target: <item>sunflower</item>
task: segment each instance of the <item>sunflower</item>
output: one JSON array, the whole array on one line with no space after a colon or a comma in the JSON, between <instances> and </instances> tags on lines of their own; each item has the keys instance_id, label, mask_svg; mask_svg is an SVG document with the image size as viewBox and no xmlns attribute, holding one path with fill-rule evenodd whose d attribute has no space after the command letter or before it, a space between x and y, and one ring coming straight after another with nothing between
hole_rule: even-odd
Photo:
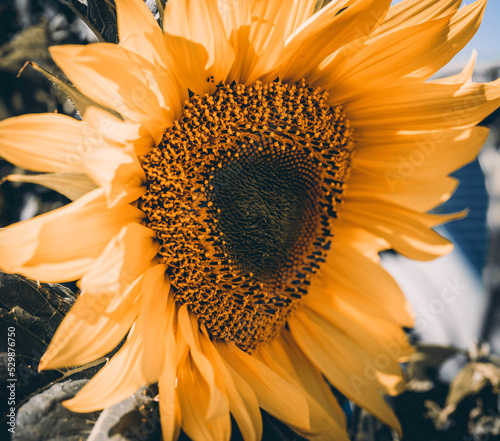
<instances>
[{"instance_id":1,"label":"sunflower","mask_svg":"<svg viewBox=\"0 0 500 441\"><path fill-rule=\"evenodd\" d=\"M40 370L83 365L104 356L126 339L112 359L66 406L76 412L94 411L118 403L146 383L158 382L161 421L164 440L176 440L181 429L194 440L228 440L233 416L246 441L259 440L262 434L260 407L310 440L347 440L344 415L328 384L396 430L401 428L383 396L398 394L403 385L399 362L412 352L402 328L413 326L412 312L395 282L380 266L378 252L390 248L412 259L430 260L449 252L453 246L431 228L462 216L427 214L451 195L458 182L447 175L475 158L489 131L476 125L500 105L500 81L483 84L471 82L474 60L457 76L430 81L430 77L464 47L479 26L487 0L479 0L460 9L461 0L405 0L390 8L391 0L336 0L314 13L315 0L168 1L162 15L162 29L141 0L116 0L119 42L51 47L54 60L89 103L79 120L60 114L23 115L0 122L0 155L26 169L49 173L78 197L67 206L5 228L0 233L0 268L45 282L79 281L80 296L61 324L40 363Z\"/></svg>"}]
</instances>

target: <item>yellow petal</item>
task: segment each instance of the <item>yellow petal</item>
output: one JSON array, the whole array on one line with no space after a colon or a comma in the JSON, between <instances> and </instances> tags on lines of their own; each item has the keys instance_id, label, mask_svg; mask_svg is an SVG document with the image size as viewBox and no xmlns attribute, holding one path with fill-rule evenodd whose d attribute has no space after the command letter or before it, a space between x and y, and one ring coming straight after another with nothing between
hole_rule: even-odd
<instances>
[{"instance_id":1,"label":"yellow petal","mask_svg":"<svg viewBox=\"0 0 500 441\"><path fill-rule=\"evenodd\" d=\"M103 251L95 260L92 266L79 283L82 292L94 296L112 296L113 300L109 302L107 312L113 311L121 302L121 297L125 289L142 275L152 264L152 260L157 255L158 246L154 241L155 233L148 228L137 223L131 223L126 226L111 240Z\"/></svg>"},{"instance_id":2,"label":"yellow petal","mask_svg":"<svg viewBox=\"0 0 500 441\"><path fill-rule=\"evenodd\" d=\"M240 375L234 371L230 365L226 363L226 366L233 380L238 391L241 395L243 399L247 404L248 411L252 419L254 427L258 428L256 432L262 434L262 418L260 408L257 397L254 390L252 388ZM257 439L261 439L260 435Z\"/></svg>"},{"instance_id":3,"label":"yellow petal","mask_svg":"<svg viewBox=\"0 0 500 441\"><path fill-rule=\"evenodd\" d=\"M143 340L142 336L134 327L130 332L127 340L117 353L113 356L109 363L105 366L80 390L74 398L63 402L64 406L74 412L90 412L111 406L123 400L131 395L145 383L142 373L141 366L141 348Z\"/></svg>"},{"instance_id":4,"label":"yellow petal","mask_svg":"<svg viewBox=\"0 0 500 441\"><path fill-rule=\"evenodd\" d=\"M477 51L473 50L470 58L468 63L459 74L454 75L447 77L437 79L429 82L440 84L461 84L472 81L473 74L477 56Z\"/></svg>"},{"instance_id":5,"label":"yellow petal","mask_svg":"<svg viewBox=\"0 0 500 441\"><path fill-rule=\"evenodd\" d=\"M310 79L316 84L327 85L327 89L338 102L345 102L360 99L375 88L383 89L392 87L396 84L404 84L409 82L411 74L425 66L429 66L429 71L433 71L430 63L435 60L433 50L447 40L450 17L446 17L441 19L416 25L396 31L373 41L369 41L364 44L356 45L349 50L345 48L340 56L333 57L314 72Z\"/></svg>"},{"instance_id":6,"label":"yellow petal","mask_svg":"<svg viewBox=\"0 0 500 441\"><path fill-rule=\"evenodd\" d=\"M163 39L163 33L151 12L144 2L139 2L135 0L116 0L117 21L119 37L119 45L130 51L131 51L144 58L153 65L159 65L166 66L167 61L166 48Z\"/></svg>"},{"instance_id":7,"label":"yellow petal","mask_svg":"<svg viewBox=\"0 0 500 441\"><path fill-rule=\"evenodd\" d=\"M158 381L160 405L160 414L162 429L162 434L164 441L176 441L180 433L182 417L176 388L177 384L177 352L183 352L183 348L179 348L175 337L173 317L168 317L166 334L164 339L160 339L160 343L164 344L162 368ZM143 364L143 371L147 376L154 377L156 372L150 372L150 368L145 368ZM167 311L170 313L176 312L174 311ZM144 357L149 357L146 353Z\"/></svg>"},{"instance_id":8,"label":"yellow petal","mask_svg":"<svg viewBox=\"0 0 500 441\"><path fill-rule=\"evenodd\" d=\"M109 208L133 202L138 199L146 190L145 184L146 179L144 171L139 163L133 145L126 148L122 148L106 146L91 151L83 157L83 168L88 175L105 190Z\"/></svg>"},{"instance_id":9,"label":"yellow petal","mask_svg":"<svg viewBox=\"0 0 500 441\"><path fill-rule=\"evenodd\" d=\"M345 111L351 121L354 131L366 135L373 130L434 130L451 129L459 127L467 128L476 125L500 106L500 79L492 82L483 84L470 82L462 85L436 84L432 83L414 84L406 86L397 86L390 90L380 91L375 90L361 100L345 103ZM331 105L336 101L332 96Z\"/></svg>"},{"instance_id":10,"label":"yellow petal","mask_svg":"<svg viewBox=\"0 0 500 441\"><path fill-rule=\"evenodd\" d=\"M228 412L212 419L207 419L208 408L212 394L196 364L188 357L179 369L178 384L177 388L182 415L182 428L193 441L229 441L231 433L231 424Z\"/></svg>"},{"instance_id":11,"label":"yellow petal","mask_svg":"<svg viewBox=\"0 0 500 441\"><path fill-rule=\"evenodd\" d=\"M164 32L165 44L169 49L171 60L171 68L175 70L176 78L188 88L198 94L202 95L213 89L213 84L207 81L211 78L216 85L225 79L231 69L234 58L234 51L226 35L223 22L218 9L216 0L199 0L195 2L187 2L183 0L170 0L167 4L164 11Z\"/></svg>"},{"instance_id":12,"label":"yellow petal","mask_svg":"<svg viewBox=\"0 0 500 441\"><path fill-rule=\"evenodd\" d=\"M106 312L110 303L114 299L114 295L101 296L81 295L63 320L52 339L47 350L40 361L39 370L52 369L82 365L93 361L107 354L121 342L132 325L139 312L138 298L140 285L138 280L125 289L121 297L121 301L117 308L110 312Z\"/></svg>"},{"instance_id":13,"label":"yellow petal","mask_svg":"<svg viewBox=\"0 0 500 441\"><path fill-rule=\"evenodd\" d=\"M235 2L218 2L220 15L224 24L224 28L226 32L226 36L232 47L234 52L234 58L230 72L228 73L226 81L228 84L234 81L241 84L241 70L245 62L246 57L253 57L254 55L250 45L249 39L252 17L250 11L250 4L251 0L242 0Z\"/></svg>"},{"instance_id":14,"label":"yellow petal","mask_svg":"<svg viewBox=\"0 0 500 441\"><path fill-rule=\"evenodd\" d=\"M444 214L429 214L421 220L424 224L431 228L435 228L437 226L456 220L462 219L468 215L468 210L466 209L462 211L454 213Z\"/></svg>"},{"instance_id":15,"label":"yellow petal","mask_svg":"<svg viewBox=\"0 0 500 441\"><path fill-rule=\"evenodd\" d=\"M378 170L367 170L358 168L354 170L350 177L349 186L349 197L356 198L362 198L371 197L374 193L379 198L398 205L418 211L426 212L447 201L458 186L458 180L450 177L435 177L431 180L427 181L417 181L405 178L396 173L390 171L386 172L382 175Z\"/></svg>"},{"instance_id":16,"label":"yellow petal","mask_svg":"<svg viewBox=\"0 0 500 441\"><path fill-rule=\"evenodd\" d=\"M102 106L84 95L70 83L65 80L58 77L42 67L33 62L28 62L23 68L28 65L45 76L50 81L72 102L80 116L85 117L87 110L91 107L97 107L105 113L111 114L117 118L121 118L120 114L105 106Z\"/></svg>"},{"instance_id":17,"label":"yellow petal","mask_svg":"<svg viewBox=\"0 0 500 441\"><path fill-rule=\"evenodd\" d=\"M179 308L178 315L178 325L183 337L188 345L192 358L209 388L209 402L207 402L207 413L205 416L207 420L211 420L226 414L229 409L227 399L217 386L216 381L214 367L209 359L202 351L201 347L198 323L196 318L193 313L188 312L187 305L183 305Z\"/></svg>"},{"instance_id":18,"label":"yellow petal","mask_svg":"<svg viewBox=\"0 0 500 441\"><path fill-rule=\"evenodd\" d=\"M97 189L66 206L32 219L15 224L0 231L0 268L7 272L23 274L33 279L48 282L59 282L75 280L81 277L90 267L93 261L102 251L110 240L124 226L138 221L143 217L143 213L135 207L130 206L108 209L105 198L101 190Z\"/></svg>"},{"instance_id":19,"label":"yellow petal","mask_svg":"<svg viewBox=\"0 0 500 441\"><path fill-rule=\"evenodd\" d=\"M313 397L316 402L320 404L335 422L340 429L339 436L345 436L346 424L345 415L332 392L330 386L325 380L319 369L304 355L291 336L289 332L283 332L282 337L270 343L274 349L278 344L286 354L294 368L297 375L305 390Z\"/></svg>"},{"instance_id":20,"label":"yellow petal","mask_svg":"<svg viewBox=\"0 0 500 441\"><path fill-rule=\"evenodd\" d=\"M296 371L296 366L291 362L289 351L293 352L300 351L297 346L291 347L281 338L259 348L258 358L279 375L291 383L304 390L310 412L310 429L297 428L291 425L299 434L311 439L323 439L348 440L345 428L345 416L331 393L330 388L322 378L321 373L304 357L298 364L305 362L307 366L299 366L308 371L306 376L312 374L312 377L307 378L299 375ZM327 399L328 401L322 400L323 406L315 398L311 392L315 393L320 399ZM308 390L310 385L314 390ZM320 392L318 388L325 388Z\"/></svg>"},{"instance_id":21,"label":"yellow petal","mask_svg":"<svg viewBox=\"0 0 500 441\"><path fill-rule=\"evenodd\" d=\"M247 56L253 52L250 46L249 38L251 27L251 23L250 0L243 0L235 2L218 2L219 12L225 27L226 36L232 47L234 52L234 59L231 70L228 74L226 82L229 83L233 81L241 83L241 70Z\"/></svg>"},{"instance_id":22,"label":"yellow petal","mask_svg":"<svg viewBox=\"0 0 500 441\"><path fill-rule=\"evenodd\" d=\"M225 390L229 403L229 407L239 427L244 441L259 441L262 436L262 419L257 399L251 388L242 380L238 383L235 382L229 368L216 350L206 333L202 333L200 336L203 349L206 355L209 357L217 372L217 376L224 385Z\"/></svg>"},{"instance_id":23,"label":"yellow petal","mask_svg":"<svg viewBox=\"0 0 500 441\"><path fill-rule=\"evenodd\" d=\"M337 298L340 297L354 306L365 312L402 326L413 327L413 314L410 306L400 288L388 272L381 267L378 261L374 261L353 248L351 244L342 244L334 248L311 287L307 302L323 303L334 306Z\"/></svg>"},{"instance_id":24,"label":"yellow petal","mask_svg":"<svg viewBox=\"0 0 500 441\"><path fill-rule=\"evenodd\" d=\"M88 147L88 142L86 138L85 123L61 114L33 114L10 118L0 122L0 156L18 166L31 170L41 172L81 172L81 157Z\"/></svg>"},{"instance_id":25,"label":"yellow petal","mask_svg":"<svg viewBox=\"0 0 500 441\"><path fill-rule=\"evenodd\" d=\"M265 74L271 75L273 81L277 75L275 71L281 59L286 39L297 23L298 13L305 15L306 11L299 11L301 6L307 8L307 4L301 5L294 0L284 2L279 0L249 0L250 5L251 27L248 39L249 45L241 62L239 81L247 85L254 82Z\"/></svg>"},{"instance_id":26,"label":"yellow petal","mask_svg":"<svg viewBox=\"0 0 500 441\"><path fill-rule=\"evenodd\" d=\"M309 429L309 411L307 401L302 391L293 386L255 358L248 354L238 349L234 344L225 342L215 342L217 349L228 365L230 365L252 388L256 395L260 405L264 410L287 424L304 429Z\"/></svg>"},{"instance_id":27,"label":"yellow petal","mask_svg":"<svg viewBox=\"0 0 500 441\"><path fill-rule=\"evenodd\" d=\"M154 147L155 143L150 133L144 128L140 124L129 121L124 121L107 112L95 107L88 107L84 117L89 126L96 129L98 133L85 132L85 136L89 146L85 152L92 151L93 148L99 146L99 137L103 137L108 145L122 148L133 145L137 156L147 153Z\"/></svg>"},{"instance_id":28,"label":"yellow petal","mask_svg":"<svg viewBox=\"0 0 500 441\"><path fill-rule=\"evenodd\" d=\"M332 246L335 249L346 246L357 250L364 255L370 258L377 257L380 251L388 249L390 247L386 241L360 228L338 219L336 223L336 235L332 241Z\"/></svg>"},{"instance_id":29,"label":"yellow petal","mask_svg":"<svg viewBox=\"0 0 500 441\"><path fill-rule=\"evenodd\" d=\"M477 31L483 17L487 0L479 0L460 9L452 18L448 28L448 34L446 40L437 45L429 52L427 56L421 60L423 66L411 74L412 77L427 79L444 66L470 41Z\"/></svg>"},{"instance_id":30,"label":"yellow petal","mask_svg":"<svg viewBox=\"0 0 500 441\"><path fill-rule=\"evenodd\" d=\"M293 8L290 13L290 17L288 20L288 27L285 32L285 36L287 38L292 34L310 18L314 13L315 6L317 2L314 0L292 0Z\"/></svg>"},{"instance_id":31,"label":"yellow petal","mask_svg":"<svg viewBox=\"0 0 500 441\"><path fill-rule=\"evenodd\" d=\"M310 72L326 58L353 41L368 35L384 17L390 6L390 0L340 0L330 3L315 14L306 22L287 40L284 55L285 62L280 68L280 78L286 81L295 82L305 77L307 79Z\"/></svg>"},{"instance_id":32,"label":"yellow petal","mask_svg":"<svg viewBox=\"0 0 500 441\"><path fill-rule=\"evenodd\" d=\"M448 253L454 248L449 241L426 226L424 219L429 216L381 200L361 198L357 199L351 198L349 202L344 205L342 215L343 220L351 223L385 239L400 253L410 258L423 261L430 260Z\"/></svg>"},{"instance_id":33,"label":"yellow petal","mask_svg":"<svg viewBox=\"0 0 500 441\"><path fill-rule=\"evenodd\" d=\"M391 7L383 22L374 31L371 37L374 38L404 28L418 24L431 21L457 12L463 0L404 0Z\"/></svg>"},{"instance_id":34,"label":"yellow petal","mask_svg":"<svg viewBox=\"0 0 500 441\"><path fill-rule=\"evenodd\" d=\"M168 332L173 333L172 324L175 308L172 295L170 295L170 282L166 272L167 269L165 265L156 265L146 271L142 282L141 311L139 324L143 330L144 340L143 348L144 352L142 359L144 376L148 383L153 383L157 381L160 375L166 356L165 339L166 341Z\"/></svg>"},{"instance_id":35,"label":"yellow petal","mask_svg":"<svg viewBox=\"0 0 500 441\"><path fill-rule=\"evenodd\" d=\"M182 114L181 108L180 93L176 83L171 77L168 71L160 66L154 66L141 57L134 53L114 44L104 43L97 43L84 46L76 45L53 46L49 49L55 61L77 88L90 98L101 104L105 104L118 112L123 116L144 126L152 136L156 143L160 142L166 128Z\"/></svg>"},{"instance_id":36,"label":"yellow petal","mask_svg":"<svg viewBox=\"0 0 500 441\"><path fill-rule=\"evenodd\" d=\"M343 394L390 426L400 430L400 424L391 410L384 401L380 392L382 388L376 373L377 369L371 363L369 357L348 338L339 331L323 322L319 323L314 322L298 310L289 320L289 325L291 333L297 343L302 350L325 375L332 384Z\"/></svg>"},{"instance_id":37,"label":"yellow petal","mask_svg":"<svg viewBox=\"0 0 500 441\"><path fill-rule=\"evenodd\" d=\"M219 13L223 23L227 39L230 41L236 54L239 44L243 44L239 37L239 32L243 28L248 28L245 34L248 39L251 18L250 11L250 0L242 0L237 2L218 2L217 6L219 10Z\"/></svg>"},{"instance_id":38,"label":"yellow petal","mask_svg":"<svg viewBox=\"0 0 500 441\"><path fill-rule=\"evenodd\" d=\"M376 131L369 135L369 139L360 139L358 148L353 162L356 166L366 170L371 169L380 176L394 179L399 182L409 180L433 181L447 175L474 160L489 135L489 129L485 127L475 127L465 130L457 130L422 132L402 132L398 134L393 132L382 132ZM390 187L393 192L396 188ZM389 179L387 183L390 188Z\"/></svg>"},{"instance_id":39,"label":"yellow petal","mask_svg":"<svg viewBox=\"0 0 500 441\"><path fill-rule=\"evenodd\" d=\"M320 322L322 318L336 329L341 332L360 348L373 360L379 371L387 375L397 377L402 385L402 375L398 360L406 357L413 352L402 328L395 324L364 313L340 298L336 302L336 308L311 302L304 306L304 311L312 321ZM393 395L403 390L387 390Z\"/></svg>"}]
</instances>

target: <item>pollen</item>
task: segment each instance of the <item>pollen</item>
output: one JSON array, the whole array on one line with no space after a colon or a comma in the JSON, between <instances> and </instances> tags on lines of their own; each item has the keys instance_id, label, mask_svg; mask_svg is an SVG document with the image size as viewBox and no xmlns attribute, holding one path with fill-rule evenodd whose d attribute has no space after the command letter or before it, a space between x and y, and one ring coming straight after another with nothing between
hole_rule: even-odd
<instances>
[{"instance_id":1,"label":"pollen","mask_svg":"<svg viewBox=\"0 0 500 441\"><path fill-rule=\"evenodd\" d=\"M277 335L285 325L289 316L307 293L312 279L324 263L330 248L336 219L350 165L352 145L350 124L341 107L327 106L327 93L310 87L303 81L292 84L256 82L248 86L240 84L219 84L212 95L193 96L185 104L183 117L167 130L160 144L141 159L147 178L147 191L139 201L139 206L146 214L146 224L158 235L160 260L167 265L174 297L179 304L186 304L214 338L232 341L243 350L250 352Z\"/></svg>"}]
</instances>

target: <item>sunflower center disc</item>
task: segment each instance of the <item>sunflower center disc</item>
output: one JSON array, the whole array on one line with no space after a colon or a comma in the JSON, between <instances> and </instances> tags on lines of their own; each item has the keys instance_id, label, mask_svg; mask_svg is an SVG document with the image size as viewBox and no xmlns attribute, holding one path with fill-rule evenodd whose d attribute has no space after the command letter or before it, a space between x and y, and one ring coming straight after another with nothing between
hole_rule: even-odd
<instances>
[{"instance_id":1,"label":"sunflower center disc","mask_svg":"<svg viewBox=\"0 0 500 441\"><path fill-rule=\"evenodd\" d=\"M331 242L332 227L349 167L352 145L348 121L340 108L326 106L327 94L307 87L303 81L297 84L267 83L219 85L212 96L193 96L185 105L183 117L167 130L161 143L142 159L147 178L147 191L140 199L139 206L146 214L146 224L156 232L160 245L160 259L167 265L176 301L187 304L213 337L233 341L243 350L252 351L262 342L270 340L282 329L288 316L308 290L311 277L324 261Z\"/></svg>"},{"instance_id":2,"label":"sunflower center disc","mask_svg":"<svg viewBox=\"0 0 500 441\"><path fill-rule=\"evenodd\" d=\"M266 151L256 155L251 149L247 155L242 155L235 161L227 161L221 172L216 174L212 182L213 189L209 192L209 198L223 214L219 216L219 228L224 234L228 254L238 261L240 268L246 273L252 273L256 280L264 282L267 286L276 284L279 278L286 278L286 274L293 265L293 260L300 252L300 248L310 242L314 227L314 222L321 213L319 207L315 207L312 202L317 199L316 190L318 179L315 175L313 166L305 155L279 151L272 155L273 151L272 146L267 146Z\"/></svg>"}]
</instances>

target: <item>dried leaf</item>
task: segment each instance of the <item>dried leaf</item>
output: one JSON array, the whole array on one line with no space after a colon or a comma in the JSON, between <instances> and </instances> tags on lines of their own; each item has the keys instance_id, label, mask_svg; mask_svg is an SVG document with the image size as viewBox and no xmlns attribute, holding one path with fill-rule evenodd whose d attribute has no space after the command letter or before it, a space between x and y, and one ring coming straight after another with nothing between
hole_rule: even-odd
<instances>
[{"instance_id":1,"label":"dried leaf","mask_svg":"<svg viewBox=\"0 0 500 441\"><path fill-rule=\"evenodd\" d=\"M4 179L13 182L20 182L38 184L56 191L73 201L96 188L97 188L96 184L85 174L71 173L46 173L48 174L28 175L9 175Z\"/></svg>"},{"instance_id":2,"label":"dried leaf","mask_svg":"<svg viewBox=\"0 0 500 441\"><path fill-rule=\"evenodd\" d=\"M113 0L87 0L84 2L77 0L57 0L61 3L68 7L84 21L94 33L100 41L114 43L118 43L118 33L116 19L116 9ZM154 16L159 12L160 18L163 11L159 11L159 6L155 0L144 0Z\"/></svg>"},{"instance_id":3,"label":"dried leaf","mask_svg":"<svg viewBox=\"0 0 500 441\"><path fill-rule=\"evenodd\" d=\"M500 383L500 368L495 365L495 364L487 362L481 363L476 363L476 368L477 372L483 376L491 384L493 388L493 392L497 394L500 393L499 387Z\"/></svg>"},{"instance_id":4,"label":"dried leaf","mask_svg":"<svg viewBox=\"0 0 500 441\"><path fill-rule=\"evenodd\" d=\"M132 441L137 439L141 433L145 435L145 427L147 427L147 437L148 441L161 441L161 426L158 402L153 399L157 393L157 388L151 386L142 388L133 395L121 402L102 411L87 440L88 441L104 441L108 440L117 441Z\"/></svg>"},{"instance_id":5,"label":"dried leaf","mask_svg":"<svg viewBox=\"0 0 500 441\"><path fill-rule=\"evenodd\" d=\"M76 297L69 288L56 284L41 284L18 275L7 274L0 272L0 320L1 334L7 337L0 339L0 383L5 385L11 383L10 377L15 378L15 403L16 407L22 406L28 399L38 394L54 383L71 375L71 379L87 379L92 377L100 368L93 366L67 371L46 371L38 372L39 361L46 349L49 342L63 318L73 304ZM1 425L5 420L9 409L7 395L10 391L6 387L0 388ZM15 354L15 372L13 377L8 367L8 358L13 349ZM7 339L8 334L11 340Z\"/></svg>"},{"instance_id":6,"label":"dried leaf","mask_svg":"<svg viewBox=\"0 0 500 441\"><path fill-rule=\"evenodd\" d=\"M163 0L155 0L156 4L156 6L159 16L159 21L160 27L163 27L163 21L164 13L165 1Z\"/></svg>"},{"instance_id":7,"label":"dried leaf","mask_svg":"<svg viewBox=\"0 0 500 441\"><path fill-rule=\"evenodd\" d=\"M466 397L479 395L485 387L491 386L498 394L498 387L500 383L500 369L492 363L488 362L470 362L465 365L452 381L445 405L445 409L449 411L449 413L453 412Z\"/></svg>"},{"instance_id":8,"label":"dried leaf","mask_svg":"<svg viewBox=\"0 0 500 441\"><path fill-rule=\"evenodd\" d=\"M69 8L85 22L100 41L114 43L118 43L118 35L116 19L116 12L114 2L107 0L87 0L86 3L78 0L57 0L62 4Z\"/></svg>"},{"instance_id":9,"label":"dried leaf","mask_svg":"<svg viewBox=\"0 0 500 441\"><path fill-rule=\"evenodd\" d=\"M484 377L475 375L476 374L475 363L468 363L462 368L453 380L450 386L450 390L446 400L445 407L451 407L456 408L461 401L468 395L474 394L478 387L478 382L484 382Z\"/></svg>"},{"instance_id":10,"label":"dried leaf","mask_svg":"<svg viewBox=\"0 0 500 441\"><path fill-rule=\"evenodd\" d=\"M61 403L75 395L87 381L83 380L75 381L69 380L52 386L45 391L33 397L18 410L16 430L12 438L13 441L54 441L58 440L73 441L79 441L87 438L100 412L84 413L74 413L65 408Z\"/></svg>"},{"instance_id":11,"label":"dried leaf","mask_svg":"<svg viewBox=\"0 0 500 441\"><path fill-rule=\"evenodd\" d=\"M429 345L417 345L416 350L410 357L407 368L408 381L407 386L407 390L418 391L423 391L430 390L433 386L433 382L429 374L437 372L439 368L447 359L463 351L457 348L449 346Z\"/></svg>"},{"instance_id":12,"label":"dried leaf","mask_svg":"<svg viewBox=\"0 0 500 441\"><path fill-rule=\"evenodd\" d=\"M317 0L315 6L314 12L316 12L318 11L330 3L333 0Z\"/></svg>"}]
</instances>

